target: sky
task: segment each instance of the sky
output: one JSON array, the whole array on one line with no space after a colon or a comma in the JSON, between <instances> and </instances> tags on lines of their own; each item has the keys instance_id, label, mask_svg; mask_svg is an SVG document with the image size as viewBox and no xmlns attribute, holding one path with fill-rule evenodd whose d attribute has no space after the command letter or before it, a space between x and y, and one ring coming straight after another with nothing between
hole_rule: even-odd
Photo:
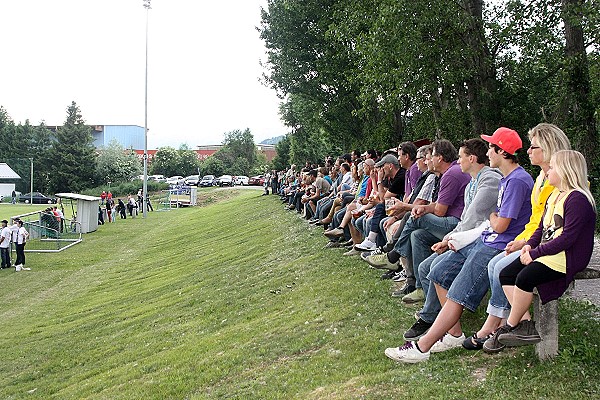
<instances>
[{"instance_id":1,"label":"sky","mask_svg":"<svg viewBox=\"0 0 600 400\"><path fill-rule=\"evenodd\" d=\"M146 10L141 0L0 0L0 35L3 39L0 67L0 103L16 123L28 121L35 125L43 121L48 125L60 125L65 121L67 108L74 100L80 108L84 119L90 125L144 125L144 106ZM184 143L192 147L221 143L226 132L249 128L257 143L265 139L285 134L288 130L279 119L278 110L279 100L275 91L264 86L260 81L264 69L259 63L266 60L264 45L255 29L260 23L260 7L266 7L267 0L152 0L148 15L148 149L155 149L161 146L177 147Z\"/></svg>"}]
</instances>

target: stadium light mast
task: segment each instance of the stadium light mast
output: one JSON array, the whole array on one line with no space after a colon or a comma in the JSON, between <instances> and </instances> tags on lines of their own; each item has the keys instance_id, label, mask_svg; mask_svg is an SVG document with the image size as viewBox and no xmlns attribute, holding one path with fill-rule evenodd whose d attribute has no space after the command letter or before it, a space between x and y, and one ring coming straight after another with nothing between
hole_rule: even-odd
<instances>
[{"instance_id":1,"label":"stadium light mast","mask_svg":"<svg viewBox=\"0 0 600 400\"><path fill-rule=\"evenodd\" d=\"M143 161L144 167L143 196L142 200L143 218L147 218L148 198L147 186L148 174L148 126L147 122L148 116L148 20L149 10L151 7L151 0L143 0L143 5L146 10L146 20L145 43L145 87L144 128L144 148Z\"/></svg>"}]
</instances>

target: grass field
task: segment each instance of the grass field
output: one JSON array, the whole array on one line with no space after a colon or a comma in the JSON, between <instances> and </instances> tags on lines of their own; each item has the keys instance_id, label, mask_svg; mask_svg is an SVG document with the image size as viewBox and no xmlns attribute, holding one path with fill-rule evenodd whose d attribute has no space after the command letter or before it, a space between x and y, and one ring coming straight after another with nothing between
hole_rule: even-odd
<instances>
[{"instance_id":1,"label":"grass field","mask_svg":"<svg viewBox=\"0 0 600 400\"><path fill-rule=\"evenodd\" d=\"M539 363L531 348L518 348L493 356L458 349L433 356L427 364L399 365L383 356L384 348L401 344L401 333L414 322L415 307L407 307L389 296L390 284L379 279L379 273L355 258L342 257L340 249L321 249L325 241L318 228L309 228L295 213L284 211L276 196L260 196L260 190L215 191L201 199L205 206L149 214L147 219L131 219L101 226L97 232L85 235L84 242L60 254L27 254L28 273L0 270L0 399L290 399L417 399L597 398L600 388L600 323L590 317L593 307L567 300L561 303L561 354L551 362ZM466 330L476 329L485 315L481 312L463 317Z\"/></svg>"}]
</instances>

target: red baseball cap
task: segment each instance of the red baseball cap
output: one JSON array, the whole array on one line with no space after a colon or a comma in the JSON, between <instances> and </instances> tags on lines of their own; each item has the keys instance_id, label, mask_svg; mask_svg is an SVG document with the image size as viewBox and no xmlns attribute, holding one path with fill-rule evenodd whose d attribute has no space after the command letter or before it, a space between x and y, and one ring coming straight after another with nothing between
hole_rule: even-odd
<instances>
[{"instance_id":1,"label":"red baseball cap","mask_svg":"<svg viewBox=\"0 0 600 400\"><path fill-rule=\"evenodd\" d=\"M492 136L486 135L481 135L482 139L488 142L496 145L508 153L514 155L516 151L522 148L522 141L517 132L511 129L504 127L500 127L494 132Z\"/></svg>"}]
</instances>

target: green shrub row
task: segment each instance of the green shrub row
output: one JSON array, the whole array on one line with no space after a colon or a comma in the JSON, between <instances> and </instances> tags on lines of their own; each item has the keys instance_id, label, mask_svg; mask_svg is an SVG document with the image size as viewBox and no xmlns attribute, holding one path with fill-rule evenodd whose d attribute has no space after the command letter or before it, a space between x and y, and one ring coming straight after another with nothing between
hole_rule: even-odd
<instances>
[{"instance_id":1,"label":"green shrub row","mask_svg":"<svg viewBox=\"0 0 600 400\"><path fill-rule=\"evenodd\" d=\"M135 195L143 186L143 183L140 179L128 182L123 182L115 184L99 186L82 191L82 194L94 196L100 196L103 191L107 192L109 191L113 193L113 197L123 197L129 194ZM147 185L149 193L169 189L168 183L152 181L148 181Z\"/></svg>"}]
</instances>

